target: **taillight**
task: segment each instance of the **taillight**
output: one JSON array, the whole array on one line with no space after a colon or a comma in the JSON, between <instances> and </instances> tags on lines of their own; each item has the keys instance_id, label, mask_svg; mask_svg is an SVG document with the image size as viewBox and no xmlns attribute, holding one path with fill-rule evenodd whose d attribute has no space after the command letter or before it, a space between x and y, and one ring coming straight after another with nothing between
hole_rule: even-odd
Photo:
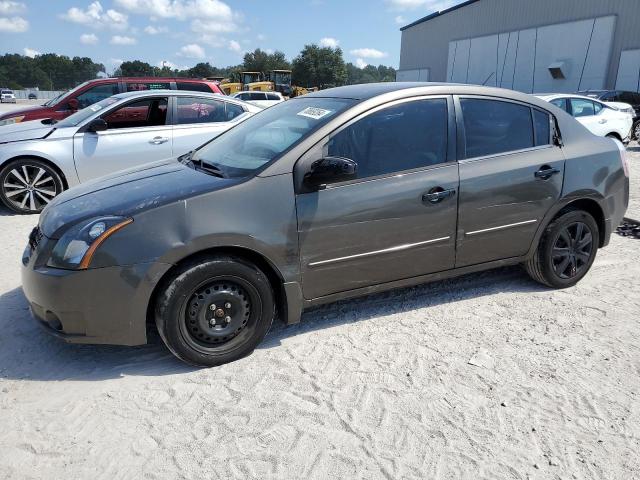
<instances>
[{"instance_id":1,"label":"taillight","mask_svg":"<svg viewBox=\"0 0 640 480\"><path fill-rule=\"evenodd\" d=\"M627 156L627 152L626 148L620 141L616 140L614 140L615 143L618 148L620 153L620 157L625 176L628 178L630 175L630 167L629 162Z\"/></svg>"}]
</instances>

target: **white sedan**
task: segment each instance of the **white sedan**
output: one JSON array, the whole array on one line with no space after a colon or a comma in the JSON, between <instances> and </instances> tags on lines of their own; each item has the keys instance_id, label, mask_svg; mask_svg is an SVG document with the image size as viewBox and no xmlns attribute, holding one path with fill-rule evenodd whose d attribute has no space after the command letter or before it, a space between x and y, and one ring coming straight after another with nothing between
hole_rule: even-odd
<instances>
[{"instance_id":1,"label":"white sedan","mask_svg":"<svg viewBox=\"0 0 640 480\"><path fill-rule=\"evenodd\" d=\"M233 95L234 98L265 108L275 105L284 101L286 101L280 92L247 91L239 92Z\"/></svg>"},{"instance_id":2,"label":"white sedan","mask_svg":"<svg viewBox=\"0 0 640 480\"><path fill-rule=\"evenodd\" d=\"M35 213L40 211L60 192L77 184L124 169L185 154L260 111L260 107L218 94L170 90L149 90L142 92L132 92L115 95L83 109L61 121L39 120L0 126L0 201L16 213Z\"/></svg>"},{"instance_id":3,"label":"white sedan","mask_svg":"<svg viewBox=\"0 0 640 480\"><path fill-rule=\"evenodd\" d=\"M594 134L598 136L614 138L626 144L630 141L631 130L633 123L633 118L631 114L621 110L618 106L605 103L585 96L566 94L551 94L549 95L536 95L540 98L551 103L567 112Z\"/></svg>"}]
</instances>

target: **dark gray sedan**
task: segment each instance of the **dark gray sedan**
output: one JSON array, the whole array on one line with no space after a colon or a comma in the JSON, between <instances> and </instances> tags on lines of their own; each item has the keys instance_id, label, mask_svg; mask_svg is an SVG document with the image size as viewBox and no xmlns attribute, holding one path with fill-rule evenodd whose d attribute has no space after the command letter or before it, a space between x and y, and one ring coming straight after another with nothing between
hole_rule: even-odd
<instances>
[{"instance_id":1,"label":"dark gray sedan","mask_svg":"<svg viewBox=\"0 0 640 480\"><path fill-rule=\"evenodd\" d=\"M43 212L23 255L23 287L34 315L50 332L72 343L145 344L147 322L154 322L171 352L191 365L218 365L248 355L265 336L277 312L286 324L297 323L306 307L351 297L506 265L522 264L535 280L553 288L571 287L587 274L599 248L606 246L628 205L629 181L624 148L611 139L595 137L565 112L532 96L499 89L447 84L391 83L344 87L311 94L279 104L251 118L176 161L160 162L75 187L55 198Z\"/></svg>"}]
</instances>

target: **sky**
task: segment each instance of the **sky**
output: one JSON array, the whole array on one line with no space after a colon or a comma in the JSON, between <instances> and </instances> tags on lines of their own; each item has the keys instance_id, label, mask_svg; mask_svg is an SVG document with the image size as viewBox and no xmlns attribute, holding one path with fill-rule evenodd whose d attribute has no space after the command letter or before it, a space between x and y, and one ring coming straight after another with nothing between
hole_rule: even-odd
<instances>
[{"instance_id":1,"label":"sky","mask_svg":"<svg viewBox=\"0 0 640 480\"><path fill-rule=\"evenodd\" d=\"M450 7L461 0L158 0L0 0L0 54L17 53L32 56L42 53L53 53L71 56L87 56L104 65L110 75L122 61L137 59L159 66L163 64L176 68L188 68L199 62L207 62L220 67L239 64L245 52L259 48L269 51L281 50L291 60L309 43L342 48L345 60L361 67L368 64L398 67L400 52L400 27L431 13Z\"/></svg>"}]
</instances>

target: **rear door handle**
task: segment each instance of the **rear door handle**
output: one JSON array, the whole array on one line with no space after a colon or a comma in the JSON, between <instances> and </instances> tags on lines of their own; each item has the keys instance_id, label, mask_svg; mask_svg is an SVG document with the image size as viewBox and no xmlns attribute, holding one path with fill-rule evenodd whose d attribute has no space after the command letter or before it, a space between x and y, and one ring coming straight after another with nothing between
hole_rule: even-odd
<instances>
[{"instance_id":1,"label":"rear door handle","mask_svg":"<svg viewBox=\"0 0 640 480\"><path fill-rule=\"evenodd\" d=\"M440 187L435 187L422 195L422 201L426 203L430 203L435 204L440 202L447 198L451 197L455 195L456 191L455 189L451 189L445 190Z\"/></svg>"},{"instance_id":2,"label":"rear door handle","mask_svg":"<svg viewBox=\"0 0 640 480\"><path fill-rule=\"evenodd\" d=\"M607 119L602 119L597 123L602 124L603 124L607 123Z\"/></svg>"},{"instance_id":3,"label":"rear door handle","mask_svg":"<svg viewBox=\"0 0 640 480\"><path fill-rule=\"evenodd\" d=\"M534 173L535 177L544 180L546 180L550 178L554 175L560 173L560 170L556 168L552 168L548 166L544 166Z\"/></svg>"},{"instance_id":4,"label":"rear door handle","mask_svg":"<svg viewBox=\"0 0 640 480\"><path fill-rule=\"evenodd\" d=\"M155 145L159 145L165 143L169 141L169 139L170 138L157 136L155 137L148 142Z\"/></svg>"}]
</instances>

